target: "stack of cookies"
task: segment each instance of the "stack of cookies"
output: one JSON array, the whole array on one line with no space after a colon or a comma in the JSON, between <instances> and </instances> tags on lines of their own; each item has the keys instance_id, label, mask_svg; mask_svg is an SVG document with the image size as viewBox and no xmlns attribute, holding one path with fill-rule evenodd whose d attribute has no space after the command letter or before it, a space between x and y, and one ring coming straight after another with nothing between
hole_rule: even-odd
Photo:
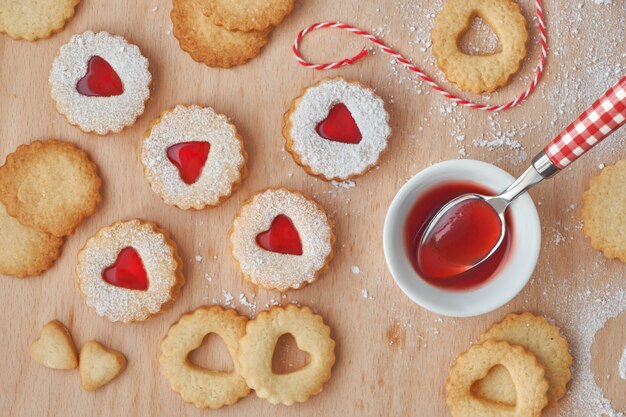
<instances>
[{"instance_id":1,"label":"stack of cookies","mask_svg":"<svg viewBox=\"0 0 626 417\"><path fill-rule=\"evenodd\" d=\"M274 26L279 24L294 8L295 0L173 0L173 8L171 14L174 35L178 40L181 48L195 60L211 67L228 68L243 64L257 56L268 41L269 34Z\"/></svg>"},{"instance_id":2,"label":"stack of cookies","mask_svg":"<svg viewBox=\"0 0 626 417\"><path fill-rule=\"evenodd\" d=\"M59 255L65 236L72 234L84 218L94 213L101 199L99 190L101 183L97 168L84 151L69 143L56 140L47 140L19 146L16 151L8 156L4 165L0 169L0 275L10 275L18 277L35 276L50 268Z\"/></svg>"},{"instance_id":3,"label":"stack of cookies","mask_svg":"<svg viewBox=\"0 0 626 417\"><path fill-rule=\"evenodd\" d=\"M451 369L446 384L446 398L453 417L495 415L498 410L515 409L518 416L539 417L545 407L553 406L566 393L566 386L570 379L572 359L566 339L561 335L558 328L552 325L543 317L526 312L522 314L509 314L499 323L492 325L468 351L460 355Z\"/></svg>"}]
</instances>

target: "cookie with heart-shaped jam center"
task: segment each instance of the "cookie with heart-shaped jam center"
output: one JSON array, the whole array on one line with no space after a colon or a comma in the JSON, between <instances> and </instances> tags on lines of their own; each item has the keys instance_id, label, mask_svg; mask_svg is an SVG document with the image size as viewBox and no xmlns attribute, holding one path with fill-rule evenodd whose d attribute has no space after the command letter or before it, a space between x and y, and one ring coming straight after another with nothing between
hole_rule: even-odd
<instances>
[{"instance_id":1,"label":"cookie with heart-shaped jam center","mask_svg":"<svg viewBox=\"0 0 626 417\"><path fill-rule=\"evenodd\" d=\"M283 135L286 141L285 147L291 154L296 162L304 168L306 172L326 180L344 180L364 174L375 166L387 146L391 131L389 123L389 116L385 109L383 100L370 89L357 82L350 82L340 78L322 80L317 84L306 89L301 96L294 99L289 110L284 115Z\"/></svg>"},{"instance_id":2,"label":"cookie with heart-shaped jam center","mask_svg":"<svg viewBox=\"0 0 626 417\"><path fill-rule=\"evenodd\" d=\"M245 202L234 219L231 227L229 239L232 256L248 281L267 289L276 289L282 291L299 288L316 280L320 273L324 272L333 256L333 247L335 239L332 224L322 207L311 199L297 192L282 188L271 188L257 193Z\"/></svg>"},{"instance_id":3,"label":"cookie with heart-shaped jam center","mask_svg":"<svg viewBox=\"0 0 626 417\"><path fill-rule=\"evenodd\" d=\"M96 33L89 31L82 34L73 36L68 43L62 46L53 62L49 75L51 94L56 104L57 110L66 117L69 123L77 126L85 132L92 132L102 135L120 131L124 128L133 124L144 111L145 103L150 96L150 85L152 78L148 68L148 62L137 46L130 44L122 37L103 32Z\"/></svg>"},{"instance_id":4,"label":"cookie with heart-shaped jam center","mask_svg":"<svg viewBox=\"0 0 626 417\"><path fill-rule=\"evenodd\" d=\"M141 157L145 175L152 188L166 203L182 209L201 209L215 206L226 200L238 187L247 174L247 154L243 145L243 140L226 116L218 114L211 107L189 106L178 105L174 108L163 112L153 123L144 136Z\"/></svg>"},{"instance_id":5,"label":"cookie with heart-shaped jam center","mask_svg":"<svg viewBox=\"0 0 626 417\"><path fill-rule=\"evenodd\" d=\"M182 261L178 255L175 242L170 239L168 233L152 223L134 219L124 222L118 222L102 229L88 241L78 255L77 275L79 288L83 294L88 305L96 310L98 315L107 317L110 321L121 321L126 323L144 320L166 308L175 300L184 282L182 271Z\"/></svg>"}]
</instances>

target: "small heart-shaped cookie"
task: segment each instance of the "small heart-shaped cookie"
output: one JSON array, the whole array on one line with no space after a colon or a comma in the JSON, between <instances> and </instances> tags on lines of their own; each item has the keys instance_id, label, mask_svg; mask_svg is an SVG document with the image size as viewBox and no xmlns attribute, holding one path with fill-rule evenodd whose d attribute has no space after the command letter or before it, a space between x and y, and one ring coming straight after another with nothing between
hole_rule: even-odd
<instances>
[{"instance_id":1,"label":"small heart-shaped cookie","mask_svg":"<svg viewBox=\"0 0 626 417\"><path fill-rule=\"evenodd\" d=\"M82 348L80 353L79 369L81 384L86 391L94 391L114 379L126 367L126 358L120 352L106 348L96 341L88 341Z\"/></svg>"},{"instance_id":2,"label":"small heart-shaped cookie","mask_svg":"<svg viewBox=\"0 0 626 417\"><path fill-rule=\"evenodd\" d=\"M44 326L40 337L29 346L29 353L32 358L39 363L47 367L54 369L75 369L78 365L78 360L75 346L71 336L67 328L60 322L56 320L52 320Z\"/></svg>"}]
</instances>

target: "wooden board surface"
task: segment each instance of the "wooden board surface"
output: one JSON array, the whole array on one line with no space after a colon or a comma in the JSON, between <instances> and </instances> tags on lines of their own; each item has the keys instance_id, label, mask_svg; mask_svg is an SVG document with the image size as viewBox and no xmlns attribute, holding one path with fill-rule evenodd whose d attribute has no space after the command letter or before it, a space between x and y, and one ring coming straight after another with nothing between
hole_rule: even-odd
<instances>
[{"instance_id":1,"label":"wooden board surface","mask_svg":"<svg viewBox=\"0 0 626 417\"><path fill-rule=\"evenodd\" d=\"M442 160L466 157L492 162L515 175L523 171L534 154L625 71L626 2L618 0L606 5L597 0L548 0L545 6L551 45L548 69L536 93L520 107L497 116L454 107L378 53L350 68L323 73L302 68L291 58L290 45L298 30L315 21L338 18L374 31L442 81L431 55L428 34L442 1L364 1L300 0L293 14L271 34L271 41L258 58L244 66L229 70L210 69L189 59L171 35L170 2L150 0L125 1L83 0L66 29L48 40L31 43L0 37L0 161L20 144L39 138L63 138L84 147L99 165L104 182L102 206L67 241L58 263L41 277L24 280L0 278L0 414L7 416L64 415L122 416L135 415L207 415L182 401L170 388L158 370L159 343L169 327L184 312L204 304L225 303L224 290L235 296L234 304L243 314L254 315L250 308L237 302L241 293L261 311L266 303L295 301L312 307L327 319L337 343L337 364L322 394L291 408L273 406L251 395L234 406L210 413L221 416L401 415L448 416L442 389L451 362L489 325L512 310L543 313L561 327L571 342L576 365L569 395L547 415L590 416L608 411L589 375L591 339L604 320L624 310L625 265L617 261L607 261L591 248L580 227L581 195L601 164L610 164L626 157L624 129L561 175L531 191L544 225L542 251L533 279L518 297L497 311L476 318L452 319L438 316L416 306L395 285L385 266L381 241L383 219L394 194L407 179L425 167ZM357 180L355 188L343 189L310 177L283 151L282 114L303 88L324 77L337 75L358 80L373 86L388 104L394 134L380 168ZM242 200L265 186L290 186L315 197L328 210L336 224L338 248L329 272L313 285L285 296L245 285L227 253L227 229ZM213 210L186 212L166 205L149 188L138 159L141 137L151 120L163 110L180 103L208 105L231 117L243 136L250 158L250 176L229 200ZM171 310L138 325L113 324L88 309L76 288L74 271L77 252L98 229L117 220L137 217L155 221L171 232L182 253L187 284ZM100 138L80 132L55 111L47 80L52 59L71 35L87 30L108 30L138 45L149 61L153 79L152 98L136 124L121 133ZM81 390L77 372L50 371L29 360L26 347L36 338L42 325L55 317L69 325L78 346L94 338L126 354L130 365L121 377L94 394ZM357 52L363 41L335 31L311 34L303 50L315 60L333 60ZM622 390L614 361L623 351L626 338L624 320L615 332L594 348L594 364L612 377L607 383L620 399ZM532 27L531 51L514 83L486 99L501 103L515 96L531 78L539 54L532 0L519 0ZM222 352L209 362L224 364Z\"/></svg>"}]
</instances>

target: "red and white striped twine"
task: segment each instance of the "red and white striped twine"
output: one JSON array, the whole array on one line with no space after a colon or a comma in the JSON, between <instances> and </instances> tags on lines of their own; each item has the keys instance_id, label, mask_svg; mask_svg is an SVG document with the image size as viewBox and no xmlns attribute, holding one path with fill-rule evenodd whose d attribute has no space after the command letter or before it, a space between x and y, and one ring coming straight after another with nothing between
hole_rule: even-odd
<instances>
[{"instance_id":1,"label":"red and white striped twine","mask_svg":"<svg viewBox=\"0 0 626 417\"><path fill-rule=\"evenodd\" d=\"M312 63L304 59L299 51L300 43L306 34L313 31L326 28L341 29L361 36L375 44L385 53L390 55L398 62L404 65L406 69L417 74L421 80L443 96L458 105L480 110L495 112L509 109L517 105L530 95L538 83L544 68L547 57L547 38L542 9L542 0L536 0L536 12L541 40L541 54L540 61L536 69L534 78L525 91L515 99L503 105L487 105L473 102L459 97L445 90L419 68L399 53L387 46L373 35L368 32L345 23L337 22L324 22L314 24L302 30L295 39L292 50L298 62L305 67L320 70L334 69L352 64L368 55L369 51L365 47L355 56L337 62L320 64Z\"/></svg>"}]
</instances>

